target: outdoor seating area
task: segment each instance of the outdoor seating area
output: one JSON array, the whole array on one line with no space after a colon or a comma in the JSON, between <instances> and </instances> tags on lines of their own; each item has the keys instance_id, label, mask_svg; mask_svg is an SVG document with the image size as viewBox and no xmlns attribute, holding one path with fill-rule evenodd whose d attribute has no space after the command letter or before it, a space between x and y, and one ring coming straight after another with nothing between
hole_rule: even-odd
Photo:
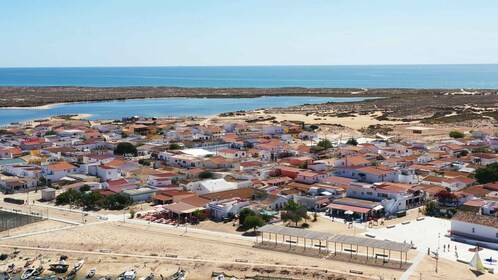
<instances>
[{"instance_id":1,"label":"outdoor seating area","mask_svg":"<svg viewBox=\"0 0 498 280\"><path fill-rule=\"evenodd\" d=\"M169 205L161 205L155 206L153 211L148 212L144 214L137 214L137 218L143 219L150 222L176 225L181 224L187 222L191 223L200 221L198 220L209 216L208 210L202 207L196 207L183 203L185 205L177 205L173 204ZM195 212L198 211L198 214Z\"/></svg>"},{"instance_id":2,"label":"outdoor seating area","mask_svg":"<svg viewBox=\"0 0 498 280\"><path fill-rule=\"evenodd\" d=\"M296 228L281 227L272 225L265 225L257 230L261 234L257 239L254 247L282 252L292 253L309 256L316 257L353 262L375 265L400 269L406 269L411 264L408 260L408 252L412 246L411 244L388 241L359 237L328 233Z\"/></svg>"}]
</instances>

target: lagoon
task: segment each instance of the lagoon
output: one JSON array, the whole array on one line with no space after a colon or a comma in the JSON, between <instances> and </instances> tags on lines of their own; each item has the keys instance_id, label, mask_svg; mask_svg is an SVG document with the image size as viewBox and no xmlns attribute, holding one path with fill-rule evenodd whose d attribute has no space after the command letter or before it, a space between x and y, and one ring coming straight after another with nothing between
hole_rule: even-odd
<instances>
[{"instance_id":1,"label":"lagoon","mask_svg":"<svg viewBox=\"0 0 498 280\"><path fill-rule=\"evenodd\" d=\"M244 98L172 98L144 99L117 101L106 101L60 104L53 105L49 107L0 109L0 125L7 125L13 122L22 122L30 120L41 119L59 115L82 114L88 114L92 115L87 118L93 120L102 119L119 119L132 116L151 117L184 116L207 116L214 115L226 112L232 112L242 110L252 110L264 108L281 107L287 107L305 104L316 104L330 102L355 102L365 100L369 98L312 97L300 96L274 96L270 97Z\"/></svg>"}]
</instances>

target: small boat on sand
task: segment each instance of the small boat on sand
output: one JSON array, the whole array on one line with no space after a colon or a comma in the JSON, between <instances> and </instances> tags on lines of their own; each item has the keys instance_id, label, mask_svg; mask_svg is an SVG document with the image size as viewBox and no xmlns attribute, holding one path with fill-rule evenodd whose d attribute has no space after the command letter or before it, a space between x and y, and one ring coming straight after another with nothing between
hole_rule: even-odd
<instances>
[{"instance_id":1,"label":"small boat on sand","mask_svg":"<svg viewBox=\"0 0 498 280\"><path fill-rule=\"evenodd\" d=\"M55 275L48 275L46 276L39 276L34 278L34 280L62 280L62 278Z\"/></svg>"},{"instance_id":2,"label":"small boat on sand","mask_svg":"<svg viewBox=\"0 0 498 280\"><path fill-rule=\"evenodd\" d=\"M46 269L41 265L39 266L38 266L33 274L33 276L38 276Z\"/></svg>"},{"instance_id":3,"label":"small boat on sand","mask_svg":"<svg viewBox=\"0 0 498 280\"><path fill-rule=\"evenodd\" d=\"M82 267L84 263L84 260L82 259L78 261L75 265L73 269L74 273L75 272L79 271Z\"/></svg>"},{"instance_id":4,"label":"small boat on sand","mask_svg":"<svg viewBox=\"0 0 498 280\"><path fill-rule=\"evenodd\" d=\"M33 264L33 260L31 259L27 259L25 265L24 263L24 268L26 268Z\"/></svg>"},{"instance_id":5,"label":"small boat on sand","mask_svg":"<svg viewBox=\"0 0 498 280\"><path fill-rule=\"evenodd\" d=\"M149 274L143 277L139 278L139 280L153 280L154 278L154 274L152 273Z\"/></svg>"},{"instance_id":6,"label":"small boat on sand","mask_svg":"<svg viewBox=\"0 0 498 280\"><path fill-rule=\"evenodd\" d=\"M64 263L58 263L56 264L50 264L49 266L49 270L58 273L65 273L69 269L69 265Z\"/></svg>"},{"instance_id":7,"label":"small boat on sand","mask_svg":"<svg viewBox=\"0 0 498 280\"><path fill-rule=\"evenodd\" d=\"M26 280L33 276L36 271L36 269L34 268L28 268L22 273L24 274L22 274L20 279L22 280Z\"/></svg>"},{"instance_id":8,"label":"small boat on sand","mask_svg":"<svg viewBox=\"0 0 498 280\"><path fill-rule=\"evenodd\" d=\"M12 273L15 268L15 264L14 263L10 265L9 265L5 271L5 273L10 274L8 273Z\"/></svg>"},{"instance_id":9,"label":"small boat on sand","mask_svg":"<svg viewBox=\"0 0 498 280\"><path fill-rule=\"evenodd\" d=\"M111 278L110 274L107 274L107 275L103 277L97 278L97 280L110 280Z\"/></svg>"},{"instance_id":10,"label":"small boat on sand","mask_svg":"<svg viewBox=\"0 0 498 280\"><path fill-rule=\"evenodd\" d=\"M177 272L176 272L172 275L169 277L165 279L169 280L183 280L187 279L187 271L183 269L179 268Z\"/></svg>"},{"instance_id":11,"label":"small boat on sand","mask_svg":"<svg viewBox=\"0 0 498 280\"><path fill-rule=\"evenodd\" d=\"M126 271L122 273L118 276L117 280L134 280L136 278L137 272L135 269L130 269L132 270Z\"/></svg>"},{"instance_id":12,"label":"small boat on sand","mask_svg":"<svg viewBox=\"0 0 498 280\"><path fill-rule=\"evenodd\" d=\"M96 268L91 268L88 272L85 277L88 279L90 279L94 277L96 273Z\"/></svg>"}]
</instances>

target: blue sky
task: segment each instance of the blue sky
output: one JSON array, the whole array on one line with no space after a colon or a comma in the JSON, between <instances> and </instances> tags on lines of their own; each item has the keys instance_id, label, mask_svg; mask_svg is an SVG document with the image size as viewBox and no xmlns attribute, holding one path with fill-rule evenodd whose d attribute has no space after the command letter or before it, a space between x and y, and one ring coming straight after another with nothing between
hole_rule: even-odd
<instances>
[{"instance_id":1,"label":"blue sky","mask_svg":"<svg viewBox=\"0 0 498 280\"><path fill-rule=\"evenodd\" d=\"M184 0L178 1L156 0L117 0L45 1L2 0L0 4L0 67L23 66L155 66L196 65L328 65L355 64L445 64L468 63L498 63L498 1L492 0L471 1L447 0L326 0L322 1L234 0Z\"/></svg>"}]
</instances>

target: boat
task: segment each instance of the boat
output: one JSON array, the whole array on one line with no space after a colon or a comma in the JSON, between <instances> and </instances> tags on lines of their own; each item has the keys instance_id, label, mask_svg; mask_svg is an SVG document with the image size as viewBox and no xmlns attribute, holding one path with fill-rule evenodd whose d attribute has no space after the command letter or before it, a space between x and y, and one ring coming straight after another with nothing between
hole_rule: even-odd
<instances>
[{"instance_id":1,"label":"boat","mask_svg":"<svg viewBox=\"0 0 498 280\"><path fill-rule=\"evenodd\" d=\"M166 279L170 280L185 280L187 276L187 272L183 269L179 268L177 272L176 272L171 276Z\"/></svg>"},{"instance_id":2,"label":"boat","mask_svg":"<svg viewBox=\"0 0 498 280\"><path fill-rule=\"evenodd\" d=\"M108 275L98 278L96 279L98 280L110 280L111 278L110 274L106 274Z\"/></svg>"},{"instance_id":3,"label":"boat","mask_svg":"<svg viewBox=\"0 0 498 280\"><path fill-rule=\"evenodd\" d=\"M87 276L85 277L89 279L94 277L96 272L96 268L91 268L86 275Z\"/></svg>"},{"instance_id":4,"label":"boat","mask_svg":"<svg viewBox=\"0 0 498 280\"><path fill-rule=\"evenodd\" d=\"M36 269L34 268L28 268L22 273L24 274L22 274L20 279L22 280L26 280L30 278L32 276L33 276L36 271Z\"/></svg>"},{"instance_id":5,"label":"boat","mask_svg":"<svg viewBox=\"0 0 498 280\"><path fill-rule=\"evenodd\" d=\"M134 280L136 278L137 272L135 269L130 269L132 270L126 271L122 273L118 276L117 280Z\"/></svg>"},{"instance_id":6,"label":"boat","mask_svg":"<svg viewBox=\"0 0 498 280\"><path fill-rule=\"evenodd\" d=\"M84 260L82 259L78 261L75 265L72 271L76 272L80 270L82 267L84 263Z\"/></svg>"},{"instance_id":7,"label":"boat","mask_svg":"<svg viewBox=\"0 0 498 280\"><path fill-rule=\"evenodd\" d=\"M38 276L46 269L41 265L39 266L38 266L33 274L33 276Z\"/></svg>"},{"instance_id":8,"label":"boat","mask_svg":"<svg viewBox=\"0 0 498 280\"><path fill-rule=\"evenodd\" d=\"M64 273L68 271L69 265L64 263L60 263L56 264L52 264L48 265L50 266L49 270L58 273Z\"/></svg>"},{"instance_id":9,"label":"boat","mask_svg":"<svg viewBox=\"0 0 498 280\"><path fill-rule=\"evenodd\" d=\"M8 274L5 270L1 275L0 273L0 279L5 280L11 280L12 278L9 273Z\"/></svg>"},{"instance_id":10,"label":"boat","mask_svg":"<svg viewBox=\"0 0 498 280\"><path fill-rule=\"evenodd\" d=\"M152 273L149 274L143 277L139 278L139 280L153 280L154 278L154 274Z\"/></svg>"},{"instance_id":11,"label":"boat","mask_svg":"<svg viewBox=\"0 0 498 280\"><path fill-rule=\"evenodd\" d=\"M55 275L48 275L46 276L39 276L34 278L34 280L59 280L63 279Z\"/></svg>"},{"instance_id":12,"label":"boat","mask_svg":"<svg viewBox=\"0 0 498 280\"><path fill-rule=\"evenodd\" d=\"M65 280L72 280L76 277L76 273L72 271L72 272L67 275L64 279Z\"/></svg>"},{"instance_id":13,"label":"boat","mask_svg":"<svg viewBox=\"0 0 498 280\"><path fill-rule=\"evenodd\" d=\"M479 247L476 248L474 256L472 259L468 264L471 270L478 273L485 273L486 271L480 258L479 253Z\"/></svg>"},{"instance_id":14,"label":"boat","mask_svg":"<svg viewBox=\"0 0 498 280\"><path fill-rule=\"evenodd\" d=\"M212 272L212 273L211 277L216 280L236 280L237 278L235 276L226 274L227 273L221 272Z\"/></svg>"},{"instance_id":15,"label":"boat","mask_svg":"<svg viewBox=\"0 0 498 280\"><path fill-rule=\"evenodd\" d=\"M33 264L33 260L29 259L27 259L25 265L24 263L24 268L26 268Z\"/></svg>"},{"instance_id":16,"label":"boat","mask_svg":"<svg viewBox=\"0 0 498 280\"><path fill-rule=\"evenodd\" d=\"M15 266L14 262L13 264L9 265L5 271L5 273L10 274L8 273L12 273L15 267Z\"/></svg>"}]
</instances>

